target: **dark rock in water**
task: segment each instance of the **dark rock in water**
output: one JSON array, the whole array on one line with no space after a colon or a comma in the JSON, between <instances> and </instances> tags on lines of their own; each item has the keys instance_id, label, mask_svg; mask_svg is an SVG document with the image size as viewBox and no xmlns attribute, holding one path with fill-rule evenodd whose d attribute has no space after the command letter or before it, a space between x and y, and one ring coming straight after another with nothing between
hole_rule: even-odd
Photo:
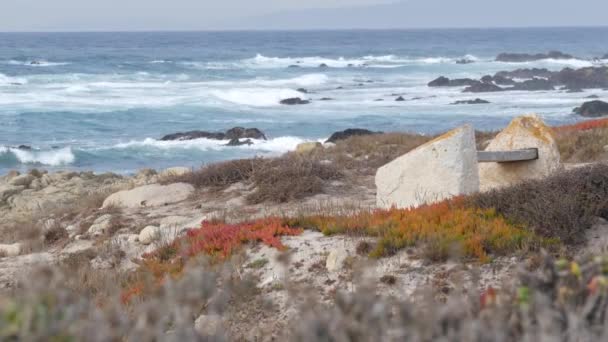
<instances>
[{"instance_id":1,"label":"dark rock in water","mask_svg":"<svg viewBox=\"0 0 608 342\"><path fill-rule=\"evenodd\" d=\"M338 132L333 133L330 137L326 142L336 143L337 141L344 140L350 137L355 136L362 136L369 135L382 134L382 132L375 132L365 129L346 129L346 130Z\"/></svg>"},{"instance_id":2,"label":"dark rock in water","mask_svg":"<svg viewBox=\"0 0 608 342\"><path fill-rule=\"evenodd\" d=\"M329 66L327 64L323 63L319 65L319 68L328 68Z\"/></svg>"},{"instance_id":3,"label":"dark rock in water","mask_svg":"<svg viewBox=\"0 0 608 342\"><path fill-rule=\"evenodd\" d=\"M534 77L550 78L554 73L545 68L534 68L530 69L517 69L513 71L503 71L496 73L494 77L495 79L498 77L510 79L514 78L529 79L536 78Z\"/></svg>"},{"instance_id":4,"label":"dark rock in water","mask_svg":"<svg viewBox=\"0 0 608 342\"><path fill-rule=\"evenodd\" d=\"M405 99L401 96L400 96L396 98L395 101L400 102L405 101Z\"/></svg>"},{"instance_id":5,"label":"dark rock in water","mask_svg":"<svg viewBox=\"0 0 608 342\"><path fill-rule=\"evenodd\" d=\"M39 61L33 60L35 61L31 61L30 64L31 65L39 65L43 64Z\"/></svg>"},{"instance_id":6,"label":"dark rock in water","mask_svg":"<svg viewBox=\"0 0 608 342\"><path fill-rule=\"evenodd\" d=\"M584 98L591 99L597 99L601 98L597 95L593 94L594 95L590 95Z\"/></svg>"},{"instance_id":7,"label":"dark rock in water","mask_svg":"<svg viewBox=\"0 0 608 342\"><path fill-rule=\"evenodd\" d=\"M330 101L334 100L333 98L325 97L324 97L319 100L321 101Z\"/></svg>"},{"instance_id":8,"label":"dark rock in water","mask_svg":"<svg viewBox=\"0 0 608 342\"><path fill-rule=\"evenodd\" d=\"M546 54L538 54L516 53L501 53L496 57L496 61L503 62L523 62L536 61L544 59L574 59L575 57L571 55L563 53L559 51L551 51Z\"/></svg>"},{"instance_id":9,"label":"dark rock in water","mask_svg":"<svg viewBox=\"0 0 608 342\"><path fill-rule=\"evenodd\" d=\"M596 101L591 101L583 103L583 105L574 109L573 112L582 116L587 117L597 117L604 116L608 115L608 103L598 100L594 100Z\"/></svg>"},{"instance_id":10,"label":"dark rock in water","mask_svg":"<svg viewBox=\"0 0 608 342\"><path fill-rule=\"evenodd\" d=\"M551 82L556 85L563 85L570 89L575 89L604 88L608 87L608 66L601 67L589 67L577 69L566 68L553 74L550 78Z\"/></svg>"},{"instance_id":11,"label":"dark rock in water","mask_svg":"<svg viewBox=\"0 0 608 342\"><path fill-rule=\"evenodd\" d=\"M450 80L449 78L442 76L441 76L436 79L428 83L428 86L431 87L438 87L449 86Z\"/></svg>"},{"instance_id":12,"label":"dark rock in water","mask_svg":"<svg viewBox=\"0 0 608 342\"><path fill-rule=\"evenodd\" d=\"M180 132L166 135L159 140L166 141L179 141L199 139L203 138L215 140L224 140L225 136L225 133L217 132L195 131L190 131L186 132Z\"/></svg>"},{"instance_id":13,"label":"dark rock in water","mask_svg":"<svg viewBox=\"0 0 608 342\"><path fill-rule=\"evenodd\" d=\"M483 83L478 81L478 82L464 89L463 92L468 93L475 93L490 92L494 92L503 91L504 89L493 84L489 83Z\"/></svg>"},{"instance_id":14,"label":"dark rock in water","mask_svg":"<svg viewBox=\"0 0 608 342\"><path fill-rule=\"evenodd\" d=\"M452 80L443 76L440 77L428 83L429 88L430 87L451 87L470 86L475 84L479 82L478 81L467 78L461 79L454 79Z\"/></svg>"},{"instance_id":15,"label":"dark rock in water","mask_svg":"<svg viewBox=\"0 0 608 342\"><path fill-rule=\"evenodd\" d=\"M335 89L337 90L341 90L345 88L341 86L340 86Z\"/></svg>"},{"instance_id":16,"label":"dark rock in water","mask_svg":"<svg viewBox=\"0 0 608 342\"><path fill-rule=\"evenodd\" d=\"M603 60L607 60L608 58L608 54L606 54L600 58Z\"/></svg>"},{"instance_id":17,"label":"dark rock in water","mask_svg":"<svg viewBox=\"0 0 608 342\"><path fill-rule=\"evenodd\" d=\"M497 85L514 85L516 82L513 80L512 79L501 76L495 75L493 78L493 82Z\"/></svg>"},{"instance_id":18,"label":"dark rock in water","mask_svg":"<svg viewBox=\"0 0 608 342\"><path fill-rule=\"evenodd\" d=\"M456 60L456 64L470 64L474 63L474 61L466 58L464 58L462 59Z\"/></svg>"},{"instance_id":19,"label":"dark rock in water","mask_svg":"<svg viewBox=\"0 0 608 342\"><path fill-rule=\"evenodd\" d=\"M385 100L383 99L376 99L373 101L377 102L381 102Z\"/></svg>"},{"instance_id":20,"label":"dark rock in water","mask_svg":"<svg viewBox=\"0 0 608 342\"><path fill-rule=\"evenodd\" d=\"M194 131L173 133L173 134L166 135L159 140L164 141L178 141L191 140L203 138L215 140L222 140L243 139L248 138L255 139L266 140L265 134L257 128L249 128L235 127L224 133L220 132Z\"/></svg>"},{"instance_id":21,"label":"dark rock in water","mask_svg":"<svg viewBox=\"0 0 608 342\"><path fill-rule=\"evenodd\" d=\"M300 66L298 65L289 65L288 68L300 68Z\"/></svg>"},{"instance_id":22,"label":"dark rock in water","mask_svg":"<svg viewBox=\"0 0 608 342\"><path fill-rule=\"evenodd\" d=\"M479 80L483 83L493 83L493 77L489 75L486 75L484 76Z\"/></svg>"},{"instance_id":23,"label":"dark rock in water","mask_svg":"<svg viewBox=\"0 0 608 342\"><path fill-rule=\"evenodd\" d=\"M252 128L234 127L226 132L225 139L243 139L247 138L261 140L265 140L267 139L264 133L260 130L256 128Z\"/></svg>"},{"instance_id":24,"label":"dark rock in water","mask_svg":"<svg viewBox=\"0 0 608 342\"><path fill-rule=\"evenodd\" d=\"M28 145L21 145L17 146L17 149L22 150L31 151L32 149L32 147Z\"/></svg>"},{"instance_id":25,"label":"dark rock in water","mask_svg":"<svg viewBox=\"0 0 608 342\"><path fill-rule=\"evenodd\" d=\"M17 82L12 82L8 84L15 86L19 86L23 85L23 83Z\"/></svg>"},{"instance_id":26,"label":"dark rock in water","mask_svg":"<svg viewBox=\"0 0 608 342\"><path fill-rule=\"evenodd\" d=\"M477 98L473 100L467 100L457 101L453 103L452 104L452 105L469 104L488 104L491 102L478 98Z\"/></svg>"},{"instance_id":27,"label":"dark rock in water","mask_svg":"<svg viewBox=\"0 0 608 342\"><path fill-rule=\"evenodd\" d=\"M308 90L304 88L298 88L297 91L302 93L307 94L308 92Z\"/></svg>"},{"instance_id":28,"label":"dark rock in water","mask_svg":"<svg viewBox=\"0 0 608 342\"><path fill-rule=\"evenodd\" d=\"M531 80L527 80L523 82L516 83L512 88L508 88L505 90L515 90L532 91L555 90L555 89L551 82L545 79L536 78Z\"/></svg>"},{"instance_id":29,"label":"dark rock in water","mask_svg":"<svg viewBox=\"0 0 608 342\"><path fill-rule=\"evenodd\" d=\"M349 67L354 67L354 64L350 63L346 66Z\"/></svg>"},{"instance_id":30,"label":"dark rock in water","mask_svg":"<svg viewBox=\"0 0 608 342\"><path fill-rule=\"evenodd\" d=\"M291 98L285 99L280 101L280 104L285 105L299 105L308 104L311 102L308 100L304 100L298 97L294 97L296 98Z\"/></svg>"},{"instance_id":31,"label":"dark rock in water","mask_svg":"<svg viewBox=\"0 0 608 342\"><path fill-rule=\"evenodd\" d=\"M247 145L253 145L253 143L251 139L247 139L242 141L237 138L233 138L225 145L227 146L231 146L233 147Z\"/></svg>"}]
</instances>

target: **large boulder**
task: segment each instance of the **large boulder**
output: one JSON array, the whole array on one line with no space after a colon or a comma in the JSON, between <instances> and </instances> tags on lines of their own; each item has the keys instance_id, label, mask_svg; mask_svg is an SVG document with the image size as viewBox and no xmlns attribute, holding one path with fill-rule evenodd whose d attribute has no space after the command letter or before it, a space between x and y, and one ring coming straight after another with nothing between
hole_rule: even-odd
<instances>
[{"instance_id":1,"label":"large boulder","mask_svg":"<svg viewBox=\"0 0 608 342\"><path fill-rule=\"evenodd\" d=\"M597 117L604 116L608 115L608 103L598 100L594 100L596 101L591 101L583 103L582 107L578 107L573 110L576 114L587 117Z\"/></svg>"},{"instance_id":2,"label":"large boulder","mask_svg":"<svg viewBox=\"0 0 608 342\"><path fill-rule=\"evenodd\" d=\"M453 102L452 105L472 104L487 104L491 103L489 101L478 98L477 98L473 100L461 100Z\"/></svg>"},{"instance_id":3,"label":"large boulder","mask_svg":"<svg viewBox=\"0 0 608 342\"><path fill-rule=\"evenodd\" d=\"M280 101L280 104L285 105L299 105L308 104L311 102L308 100L304 100L299 97L294 97L296 98L290 98L284 99Z\"/></svg>"},{"instance_id":4,"label":"large boulder","mask_svg":"<svg viewBox=\"0 0 608 342\"><path fill-rule=\"evenodd\" d=\"M161 235L161 231L160 231L159 227L153 226L147 226L139 233L138 238L139 242L145 245L148 245L160 239Z\"/></svg>"},{"instance_id":5,"label":"large boulder","mask_svg":"<svg viewBox=\"0 0 608 342\"><path fill-rule=\"evenodd\" d=\"M376 173L377 199L377 206L384 208L389 208L393 206L400 208L415 207L424 204L449 198L454 196L473 193L479 191L479 183L475 135L474 130L470 125L466 125L449 132L423 145L380 168Z\"/></svg>"},{"instance_id":6,"label":"large boulder","mask_svg":"<svg viewBox=\"0 0 608 342\"><path fill-rule=\"evenodd\" d=\"M116 206L126 208L155 207L180 202L188 198L194 191L194 186L184 183L173 183L175 184L165 185L154 184L138 187L131 190L121 191L111 195L103 202L103 207Z\"/></svg>"},{"instance_id":7,"label":"large boulder","mask_svg":"<svg viewBox=\"0 0 608 342\"><path fill-rule=\"evenodd\" d=\"M603 66L601 67L589 67L577 69L566 68L551 75L550 80L554 85L563 85L570 89L580 89L603 88L608 88L608 66Z\"/></svg>"},{"instance_id":8,"label":"large boulder","mask_svg":"<svg viewBox=\"0 0 608 342\"><path fill-rule=\"evenodd\" d=\"M561 169L562 165L559 150L554 137L552 129L545 125L539 117L533 114L515 118L511 123L490 142L485 151L505 151L532 148L538 148L539 157L537 160L529 161L501 163L483 163L479 164L480 187L482 191L514 185L526 180L543 178Z\"/></svg>"},{"instance_id":9,"label":"large boulder","mask_svg":"<svg viewBox=\"0 0 608 342\"><path fill-rule=\"evenodd\" d=\"M325 142L328 143L335 143L338 141L347 139L354 136L364 136L369 135L382 134L382 132L376 132L365 129L361 129L355 128L353 129L346 129L346 130L333 133Z\"/></svg>"}]
</instances>

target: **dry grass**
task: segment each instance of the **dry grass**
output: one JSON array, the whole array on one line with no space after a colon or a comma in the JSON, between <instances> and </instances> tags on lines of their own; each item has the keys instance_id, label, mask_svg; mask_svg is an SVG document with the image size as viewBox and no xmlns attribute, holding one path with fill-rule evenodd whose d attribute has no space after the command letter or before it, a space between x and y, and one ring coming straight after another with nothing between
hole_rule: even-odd
<instances>
[{"instance_id":1,"label":"dry grass","mask_svg":"<svg viewBox=\"0 0 608 342\"><path fill-rule=\"evenodd\" d=\"M484 208L493 208L510 220L519 224L523 224L532 229L538 234L547 237L558 238L565 243L575 244L583 241L586 231L592 224L596 217L608 217L608 166L599 164L592 166L566 171L546 179L529 181L515 186L476 195L471 199L474 205Z\"/></svg>"},{"instance_id":2,"label":"dry grass","mask_svg":"<svg viewBox=\"0 0 608 342\"><path fill-rule=\"evenodd\" d=\"M586 130L566 130L558 131L556 138L563 161L574 163L592 162L604 160L608 160L608 127L599 127Z\"/></svg>"}]
</instances>

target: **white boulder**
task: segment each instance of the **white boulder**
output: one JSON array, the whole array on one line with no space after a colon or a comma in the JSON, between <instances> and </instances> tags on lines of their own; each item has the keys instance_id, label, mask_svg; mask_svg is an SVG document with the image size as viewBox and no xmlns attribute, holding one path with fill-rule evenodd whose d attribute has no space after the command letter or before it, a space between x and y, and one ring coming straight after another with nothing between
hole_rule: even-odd
<instances>
[{"instance_id":1,"label":"white boulder","mask_svg":"<svg viewBox=\"0 0 608 342\"><path fill-rule=\"evenodd\" d=\"M300 154L304 154L309 153L316 149L317 148L321 148L324 146L319 142L305 142L297 145L296 149L296 153Z\"/></svg>"},{"instance_id":2,"label":"white boulder","mask_svg":"<svg viewBox=\"0 0 608 342\"><path fill-rule=\"evenodd\" d=\"M147 226L140 232L138 238L139 242L145 245L148 245L157 240L160 238L160 228L155 226Z\"/></svg>"},{"instance_id":3,"label":"white boulder","mask_svg":"<svg viewBox=\"0 0 608 342\"><path fill-rule=\"evenodd\" d=\"M113 217L111 214L106 214L97 218L89 228L88 233L94 236L99 236L105 234L112 225L112 221Z\"/></svg>"},{"instance_id":4,"label":"white boulder","mask_svg":"<svg viewBox=\"0 0 608 342\"><path fill-rule=\"evenodd\" d=\"M419 147L400 157L379 169L376 174L377 200L378 207L385 208L395 207L402 208L416 207L428 203L444 200L458 195L469 194L479 191L479 179L476 147L474 130L470 125L466 125L449 132Z\"/></svg>"},{"instance_id":5,"label":"white boulder","mask_svg":"<svg viewBox=\"0 0 608 342\"><path fill-rule=\"evenodd\" d=\"M505 151L529 148L537 148L539 156L538 160L502 163L479 163L480 187L482 191L513 185L529 179L537 179L546 177L562 168L560 153L551 128L545 125L537 115L532 114L517 117L501 132L490 142L485 151Z\"/></svg>"},{"instance_id":6,"label":"white boulder","mask_svg":"<svg viewBox=\"0 0 608 342\"><path fill-rule=\"evenodd\" d=\"M15 257L20 255L22 251L22 245L19 243L16 243L12 244L0 244L0 257Z\"/></svg>"},{"instance_id":7,"label":"white boulder","mask_svg":"<svg viewBox=\"0 0 608 342\"><path fill-rule=\"evenodd\" d=\"M338 247L332 250L329 254L326 259L326 269L330 272L334 272L338 271L342 269L344 265L344 263L348 257L348 252L343 248Z\"/></svg>"},{"instance_id":8,"label":"white boulder","mask_svg":"<svg viewBox=\"0 0 608 342\"><path fill-rule=\"evenodd\" d=\"M186 167L171 167L173 168L168 168L162 171L159 175L161 178L174 177L180 176L191 173L193 169Z\"/></svg>"},{"instance_id":9,"label":"white boulder","mask_svg":"<svg viewBox=\"0 0 608 342\"><path fill-rule=\"evenodd\" d=\"M188 198L194 191L194 186L184 183L173 183L175 184L165 185L154 184L138 187L131 190L121 191L111 195L103 202L103 207L116 206L126 208L153 207L160 206L180 202Z\"/></svg>"}]
</instances>

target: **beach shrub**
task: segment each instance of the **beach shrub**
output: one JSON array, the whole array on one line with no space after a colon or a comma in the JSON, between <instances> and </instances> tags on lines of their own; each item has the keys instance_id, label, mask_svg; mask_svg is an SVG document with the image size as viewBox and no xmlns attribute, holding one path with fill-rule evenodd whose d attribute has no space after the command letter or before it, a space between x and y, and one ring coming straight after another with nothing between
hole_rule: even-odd
<instances>
[{"instance_id":1,"label":"beach shrub","mask_svg":"<svg viewBox=\"0 0 608 342\"><path fill-rule=\"evenodd\" d=\"M255 191L247 197L248 202L255 204L265 202L282 203L300 199L323 192L324 182L339 179L343 176L334 165L330 163L325 164L310 158L295 154L288 154L280 158L270 159L255 169L252 175L252 180L255 186Z\"/></svg>"},{"instance_id":2,"label":"beach shrub","mask_svg":"<svg viewBox=\"0 0 608 342\"><path fill-rule=\"evenodd\" d=\"M596 217L608 217L608 165L599 164L561 172L543 180L531 180L515 186L474 195L469 200L473 206L494 210L512 222L528 227L541 236L560 239L563 243L574 244L584 242L585 232L592 224Z\"/></svg>"},{"instance_id":3,"label":"beach shrub","mask_svg":"<svg viewBox=\"0 0 608 342\"><path fill-rule=\"evenodd\" d=\"M381 257L391 255L404 248L417 246L423 248L423 253L429 260L442 261L452 257L462 257L487 262L491 255L504 255L537 247L542 244L551 245L551 241L539 239L532 233L522 227L510 223L494 210L490 208L482 209L466 206L463 197L412 209L399 209L364 211L354 215L334 216L311 216L287 220L290 226L319 230L327 235L350 234L377 237L378 241L369 254L373 257Z\"/></svg>"},{"instance_id":4,"label":"beach shrub","mask_svg":"<svg viewBox=\"0 0 608 342\"><path fill-rule=\"evenodd\" d=\"M166 184L180 182L188 183L198 188L211 187L226 187L236 183L249 181L255 169L265 162L262 158L254 158L252 159L242 159L210 164L192 172L177 176L167 178L162 181Z\"/></svg>"}]
</instances>

